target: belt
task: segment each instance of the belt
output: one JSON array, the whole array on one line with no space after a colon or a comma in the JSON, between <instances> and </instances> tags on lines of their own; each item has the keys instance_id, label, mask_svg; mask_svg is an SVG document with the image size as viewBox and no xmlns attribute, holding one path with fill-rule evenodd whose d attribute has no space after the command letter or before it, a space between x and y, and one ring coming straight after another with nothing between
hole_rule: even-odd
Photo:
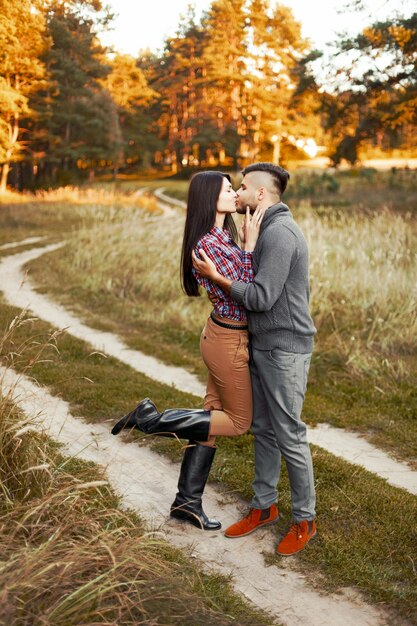
<instances>
[{"instance_id":1,"label":"belt","mask_svg":"<svg viewBox=\"0 0 417 626\"><path fill-rule=\"evenodd\" d=\"M210 317L213 322L219 326L227 329L238 330L246 330L248 329L248 325L243 325L239 326L231 324L226 323L219 320L212 314L214 313L210 313Z\"/></svg>"}]
</instances>

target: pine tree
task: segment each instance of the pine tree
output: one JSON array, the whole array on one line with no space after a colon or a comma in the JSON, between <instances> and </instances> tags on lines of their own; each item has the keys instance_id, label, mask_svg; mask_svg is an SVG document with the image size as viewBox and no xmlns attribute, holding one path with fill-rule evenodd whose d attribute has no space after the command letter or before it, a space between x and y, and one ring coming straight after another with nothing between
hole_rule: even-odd
<instances>
[{"instance_id":1,"label":"pine tree","mask_svg":"<svg viewBox=\"0 0 417 626\"><path fill-rule=\"evenodd\" d=\"M247 121L250 114L248 110L245 95L247 43L246 37L247 25L247 13L245 9L245 0L215 0L203 20L203 26L207 34L207 42L204 48L203 56L205 68L204 85L204 98L207 104L211 119L211 129L217 129L217 151L220 164L224 162L227 153L232 156L233 167L237 167L238 158L246 156L248 149L247 141L248 131Z\"/></svg>"},{"instance_id":2,"label":"pine tree","mask_svg":"<svg viewBox=\"0 0 417 626\"><path fill-rule=\"evenodd\" d=\"M110 68L106 63L103 47L99 44L95 34L95 28L108 18L99 14L101 2L68 2L53 0L49 5L47 13L47 27L52 44L44 56L48 77L47 89L42 93L36 104L39 120L34 130L37 140L36 150L39 156L39 178L54 181L59 174L62 182L68 182L76 169L94 169L99 161L111 161L117 158L120 148L120 133L117 129L117 111L99 81L109 73Z\"/></svg>"},{"instance_id":3,"label":"pine tree","mask_svg":"<svg viewBox=\"0 0 417 626\"><path fill-rule=\"evenodd\" d=\"M299 118L293 114L294 94L302 92L297 91L300 75L300 65L309 49L309 44L302 36L300 23L296 21L290 8L279 4L272 8L268 0L253 0L250 4L251 70L249 97L253 114L253 126L256 131L254 135L253 156L257 156L263 145L272 144L274 148L272 160L278 163L281 155L281 143L284 137L299 135ZM308 133L308 125L305 123L301 133ZM302 103L298 96L298 106ZM306 100L303 105L308 106ZM302 114L301 119L306 118Z\"/></svg>"},{"instance_id":4,"label":"pine tree","mask_svg":"<svg viewBox=\"0 0 417 626\"><path fill-rule=\"evenodd\" d=\"M158 114L157 122L159 130L159 137L165 144L163 159L170 164L174 173L179 169L200 159L200 155L198 141L202 123L207 121L201 81L205 73L204 61L202 57L202 51L207 35L201 27L196 23L194 10L190 8L175 36L166 40L164 50L160 57L153 57L148 66L146 73L150 86L162 95L154 113Z\"/></svg>"}]
</instances>

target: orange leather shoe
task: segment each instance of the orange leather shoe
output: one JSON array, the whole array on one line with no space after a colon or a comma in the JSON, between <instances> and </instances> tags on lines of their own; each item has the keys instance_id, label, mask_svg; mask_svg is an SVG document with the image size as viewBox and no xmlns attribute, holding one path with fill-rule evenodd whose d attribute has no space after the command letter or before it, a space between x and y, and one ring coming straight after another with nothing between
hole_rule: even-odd
<instances>
[{"instance_id":1,"label":"orange leather shoe","mask_svg":"<svg viewBox=\"0 0 417 626\"><path fill-rule=\"evenodd\" d=\"M304 520L297 523L295 521L291 526L287 534L277 546L277 553L283 556L289 556L300 552L306 545L316 534L316 524L315 520Z\"/></svg>"},{"instance_id":2,"label":"orange leather shoe","mask_svg":"<svg viewBox=\"0 0 417 626\"><path fill-rule=\"evenodd\" d=\"M235 538L244 536L250 534L258 528L266 525L271 524L277 520L279 516L278 507L274 504L267 509L258 509L252 508L246 516L242 519L228 527L225 532L225 536L231 538Z\"/></svg>"}]
</instances>

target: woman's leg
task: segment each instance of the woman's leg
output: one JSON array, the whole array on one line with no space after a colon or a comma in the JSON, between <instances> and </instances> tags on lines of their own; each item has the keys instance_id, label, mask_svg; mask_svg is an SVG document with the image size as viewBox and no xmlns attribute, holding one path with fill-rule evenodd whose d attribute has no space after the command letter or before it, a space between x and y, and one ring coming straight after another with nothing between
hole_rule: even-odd
<instances>
[{"instance_id":1,"label":"woman's leg","mask_svg":"<svg viewBox=\"0 0 417 626\"><path fill-rule=\"evenodd\" d=\"M203 405L204 410L212 412L214 410L222 411L222 406L220 398L218 394L216 385L213 377L209 371L207 381L206 392ZM204 442L200 441L198 443L208 446L215 447L215 436L210 434L208 440Z\"/></svg>"},{"instance_id":2,"label":"woman's leg","mask_svg":"<svg viewBox=\"0 0 417 626\"><path fill-rule=\"evenodd\" d=\"M201 353L209 371L205 398L203 408L210 413L210 421L209 438L203 442L190 442L185 451L181 467L177 495L171 507L170 516L185 520L205 530L218 530L221 525L217 520L207 518L202 507L202 496L215 454L215 435L224 435L235 436L244 432L249 428L252 417L252 391L248 363L248 334L241 330L231 330L216 326L209 320L201 336Z\"/></svg>"},{"instance_id":3,"label":"woman's leg","mask_svg":"<svg viewBox=\"0 0 417 626\"><path fill-rule=\"evenodd\" d=\"M246 331L226 329L215 324L209 318L201 337L201 354L210 372L208 393L206 394L205 409L190 409L186 408L168 409L161 414L149 397L140 402L135 409L119 420L112 429L112 434L116 435L124 429L135 428L147 434L163 436L176 436L180 438L206 443L213 437L220 435L235 436L245 433L250 426L252 419L252 393L248 361L248 335Z\"/></svg>"},{"instance_id":4,"label":"woman's leg","mask_svg":"<svg viewBox=\"0 0 417 626\"><path fill-rule=\"evenodd\" d=\"M249 367L248 336L247 331L226 329L217 325L209 318L201 337L200 347L203 359L209 370L209 376L204 408L211 411L210 426L209 432L210 436L236 436L244 433L249 429L252 419L252 391Z\"/></svg>"}]
</instances>

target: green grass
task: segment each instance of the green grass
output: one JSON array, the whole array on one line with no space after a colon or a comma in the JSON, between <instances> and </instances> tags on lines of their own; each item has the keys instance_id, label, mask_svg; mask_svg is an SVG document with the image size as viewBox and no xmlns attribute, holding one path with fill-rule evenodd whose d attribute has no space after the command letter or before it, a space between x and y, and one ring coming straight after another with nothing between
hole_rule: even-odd
<instances>
[{"instance_id":1,"label":"green grass","mask_svg":"<svg viewBox=\"0 0 417 626\"><path fill-rule=\"evenodd\" d=\"M415 591L415 527L413 523L417 514L417 499L403 490L394 488L365 470L345 462L320 449L312 446L318 497L318 515L319 533L316 541L296 558L299 569L322 587L334 590L340 587L352 586L360 590L373 602L386 604L397 612L396 623L401 623L399 616L410 619L417 617L417 599ZM72 412L94 421L109 420L109 425L143 395L150 395L161 408L178 405L199 406L195 398L154 382L113 359L94 354L86 344L65 334L54 335L53 330L40 321L29 321L14 328L13 338L4 343L2 360L17 369L31 374L41 383L70 403ZM249 434L238 438L219 438L218 449L211 479L220 481L225 489L250 499L253 474L253 437ZM287 475L284 470L281 482L280 510L283 516L277 527L277 540L285 531L290 520L290 501ZM155 440L152 445L161 452L179 461L181 448L178 442L165 439ZM2 303L0 307L1 328L6 329L18 311ZM271 554L272 562L279 568L282 561Z\"/></svg>"}]
</instances>

